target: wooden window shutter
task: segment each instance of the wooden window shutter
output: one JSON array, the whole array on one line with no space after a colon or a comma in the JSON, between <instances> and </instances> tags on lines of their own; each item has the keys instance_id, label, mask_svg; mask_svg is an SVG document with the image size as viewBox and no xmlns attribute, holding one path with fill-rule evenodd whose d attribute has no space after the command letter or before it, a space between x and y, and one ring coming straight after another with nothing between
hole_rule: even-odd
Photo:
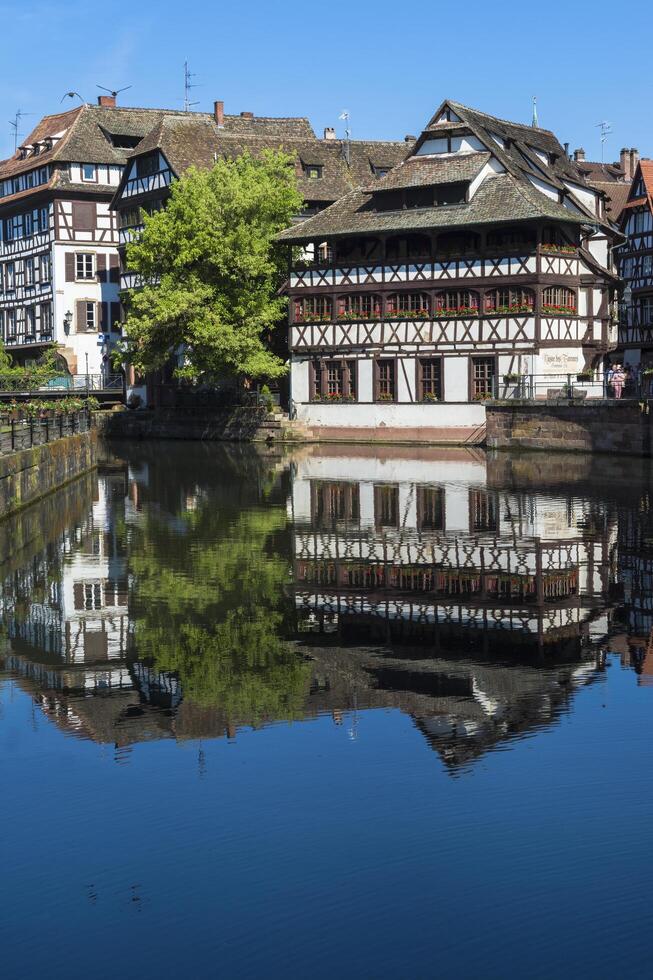
<instances>
[{"instance_id":1,"label":"wooden window shutter","mask_svg":"<svg viewBox=\"0 0 653 980\"><path fill-rule=\"evenodd\" d=\"M72 223L74 231L91 232L95 230L96 224L96 206L95 202L73 202L72 209Z\"/></svg>"},{"instance_id":2,"label":"wooden window shutter","mask_svg":"<svg viewBox=\"0 0 653 980\"><path fill-rule=\"evenodd\" d=\"M110 305L110 328L112 331L120 333L121 330L120 325L120 319L121 311L119 302L112 302Z\"/></svg>"},{"instance_id":3,"label":"wooden window shutter","mask_svg":"<svg viewBox=\"0 0 653 980\"><path fill-rule=\"evenodd\" d=\"M86 301L79 300L75 302L76 312L76 328L77 332L84 332L86 329Z\"/></svg>"},{"instance_id":4,"label":"wooden window shutter","mask_svg":"<svg viewBox=\"0 0 653 980\"><path fill-rule=\"evenodd\" d=\"M103 253L96 253L96 269L97 277L100 282L107 282L106 265L106 255Z\"/></svg>"},{"instance_id":5,"label":"wooden window shutter","mask_svg":"<svg viewBox=\"0 0 653 980\"><path fill-rule=\"evenodd\" d=\"M119 283L120 279L120 260L118 254L110 254L109 259L109 281L115 283Z\"/></svg>"},{"instance_id":6,"label":"wooden window shutter","mask_svg":"<svg viewBox=\"0 0 653 980\"><path fill-rule=\"evenodd\" d=\"M72 252L65 252L65 278L66 282L75 282L75 254Z\"/></svg>"},{"instance_id":7,"label":"wooden window shutter","mask_svg":"<svg viewBox=\"0 0 653 980\"><path fill-rule=\"evenodd\" d=\"M98 331L101 332L108 330L108 305L106 302L97 303Z\"/></svg>"}]
</instances>

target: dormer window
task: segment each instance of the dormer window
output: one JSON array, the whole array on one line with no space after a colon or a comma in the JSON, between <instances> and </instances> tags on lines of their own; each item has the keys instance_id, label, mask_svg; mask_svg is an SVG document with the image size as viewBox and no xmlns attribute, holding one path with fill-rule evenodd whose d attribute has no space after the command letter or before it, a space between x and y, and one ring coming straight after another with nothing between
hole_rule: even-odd
<instances>
[{"instance_id":1,"label":"dormer window","mask_svg":"<svg viewBox=\"0 0 653 980\"><path fill-rule=\"evenodd\" d=\"M309 179L321 179L323 175L323 169L322 165L310 164L304 164L303 169L305 177Z\"/></svg>"},{"instance_id":2,"label":"dormer window","mask_svg":"<svg viewBox=\"0 0 653 980\"><path fill-rule=\"evenodd\" d=\"M82 181L87 182L96 182L97 178L95 164L89 163L83 163L81 166Z\"/></svg>"},{"instance_id":3,"label":"dormer window","mask_svg":"<svg viewBox=\"0 0 653 980\"><path fill-rule=\"evenodd\" d=\"M444 206L462 204L466 203L467 195L467 191L469 184L465 182L455 183L439 185L435 188L434 202L435 206Z\"/></svg>"},{"instance_id":4,"label":"dormer window","mask_svg":"<svg viewBox=\"0 0 653 980\"><path fill-rule=\"evenodd\" d=\"M374 176L378 178L385 177L389 173L390 167L378 166L371 164L371 168Z\"/></svg>"}]
</instances>

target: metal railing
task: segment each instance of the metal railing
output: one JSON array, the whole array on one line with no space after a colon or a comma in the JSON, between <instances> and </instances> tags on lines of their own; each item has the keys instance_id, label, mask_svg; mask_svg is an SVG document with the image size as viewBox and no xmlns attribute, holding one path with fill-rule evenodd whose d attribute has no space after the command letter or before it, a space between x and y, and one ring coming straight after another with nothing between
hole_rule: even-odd
<instances>
[{"instance_id":1,"label":"metal railing","mask_svg":"<svg viewBox=\"0 0 653 980\"><path fill-rule=\"evenodd\" d=\"M83 410L77 412L50 414L35 418L17 418L0 413L0 455L39 446L75 434L89 431L91 424L90 412Z\"/></svg>"},{"instance_id":2,"label":"metal railing","mask_svg":"<svg viewBox=\"0 0 653 980\"><path fill-rule=\"evenodd\" d=\"M572 373L547 375L527 374L512 378L506 377L495 379L495 397L502 399L512 399L542 401L558 399L609 399L620 400L653 397L653 376L635 376L626 379L620 388L611 383L605 375L585 377Z\"/></svg>"},{"instance_id":3,"label":"metal railing","mask_svg":"<svg viewBox=\"0 0 653 980\"><path fill-rule=\"evenodd\" d=\"M23 378L19 379L0 375L0 395L8 395L12 394L46 396L54 394L71 392L77 394L96 392L115 392L122 395L124 391L124 377L120 374L109 375L101 374L81 374L77 375L61 375L41 384L28 382Z\"/></svg>"}]
</instances>

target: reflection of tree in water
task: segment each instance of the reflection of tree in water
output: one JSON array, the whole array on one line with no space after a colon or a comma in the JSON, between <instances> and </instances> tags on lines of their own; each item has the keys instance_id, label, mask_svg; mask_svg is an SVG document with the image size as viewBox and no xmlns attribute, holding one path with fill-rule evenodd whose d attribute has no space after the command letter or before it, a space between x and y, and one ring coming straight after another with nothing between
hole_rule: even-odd
<instances>
[{"instance_id":1,"label":"reflection of tree in water","mask_svg":"<svg viewBox=\"0 0 653 980\"><path fill-rule=\"evenodd\" d=\"M271 499L270 479L264 473L264 479L239 487L231 484L231 497L217 499L212 490L186 495L193 498L192 506L174 515L146 505L143 521L129 528L129 567L133 578L132 603L135 654L158 670L178 673L185 699L203 707L216 706L232 723L259 723L268 718L289 719L303 716L304 701L310 681L310 666L280 638L287 632L286 619L288 612L283 590L289 576L289 564L280 543L285 538L286 516L283 505ZM258 497L254 504L242 498Z\"/></svg>"}]
</instances>

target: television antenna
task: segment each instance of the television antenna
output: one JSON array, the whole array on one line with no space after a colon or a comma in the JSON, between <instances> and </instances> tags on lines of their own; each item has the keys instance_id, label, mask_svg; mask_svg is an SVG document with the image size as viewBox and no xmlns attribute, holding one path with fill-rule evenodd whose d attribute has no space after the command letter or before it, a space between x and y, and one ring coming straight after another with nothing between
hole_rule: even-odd
<instances>
[{"instance_id":1,"label":"television antenna","mask_svg":"<svg viewBox=\"0 0 653 980\"><path fill-rule=\"evenodd\" d=\"M26 116L32 115L33 113L24 112L18 108L13 120L8 121L13 134L14 142L14 153L16 153L20 136L22 135L19 131L20 123L21 119Z\"/></svg>"},{"instance_id":2,"label":"television antenna","mask_svg":"<svg viewBox=\"0 0 653 980\"><path fill-rule=\"evenodd\" d=\"M120 88L117 90L113 90L101 85L96 83L96 87L110 94L114 99L121 93L134 86L130 85Z\"/></svg>"},{"instance_id":3,"label":"television antenna","mask_svg":"<svg viewBox=\"0 0 653 980\"><path fill-rule=\"evenodd\" d=\"M610 122L604 120L595 126L600 129L601 153L601 163L603 166L604 160L604 145L612 131Z\"/></svg>"},{"instance_id":4,"label":"television antenna","mask_svg":"<svg viewBox=\"0 0 653 980\"><path fill-rule=\"evenodd\" d=\"M189 112L192 107L198 105L199 101L190 101L191 90L196 87L199 87L196 84L191 82L192 77L196 77L196 73L191 73L187 60L184 63L184 112Z\"/></svg>"},{"instance_id":5,"label":"television antenna","mask_svg":"<svg viewBox=\"0 0 653 980\"><path fill-rule=\"evenodd\" d=\"M344 109L339 116L339 119L345 121L345 137L343 149L345 158L348 166L350 162L350 148L351 132L350 115L349 111Z\"/></svg>"}]
</instances>

